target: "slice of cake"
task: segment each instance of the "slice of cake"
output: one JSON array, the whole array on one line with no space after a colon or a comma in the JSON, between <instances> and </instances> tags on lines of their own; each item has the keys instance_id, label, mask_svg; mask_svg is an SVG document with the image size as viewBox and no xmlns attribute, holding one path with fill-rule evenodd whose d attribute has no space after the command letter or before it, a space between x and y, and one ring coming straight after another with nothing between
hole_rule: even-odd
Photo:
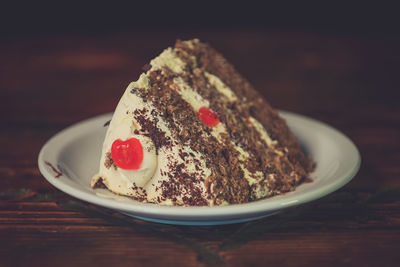
<instances>
[{"instance_id":1,"label":"slice of cake","mask_svg":"<svg viewBox=\"0 0 400 267\"><path fill-rule=\"evenodd\" d=\"M92 187L104 186L114 193L131 197L137 200L165 205L208 206L244 203L294 190L312 169L312 162L300 149L298 142L279 115L247 81L237 73L233 66L220 54L208 45L195 39L188 41L177 41L174 48L167 48L147 66L137 81L130 84L121 98L112 118L105 138L100 163L99 173L94 176L91 183Z\"/></svg>"}]
</instances>

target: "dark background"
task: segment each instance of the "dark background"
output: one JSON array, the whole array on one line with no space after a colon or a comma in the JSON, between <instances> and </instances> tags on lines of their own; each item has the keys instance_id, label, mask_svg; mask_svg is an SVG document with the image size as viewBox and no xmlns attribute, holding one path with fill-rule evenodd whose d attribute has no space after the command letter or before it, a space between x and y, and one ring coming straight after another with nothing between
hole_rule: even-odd
<instances>
[{"instance_id":1,"label":"dark background","mask_svg":"<svg viewBox=\"0 0 400 267\"><path fill-rule=\"evenodd\" d=\"M12 90L25 86L13 79L7 79L14 75L19 78L31 72L25 81L33 86L55 86L49 81L53 79L56 85L61 78L65 88L81 86L84 91L95 85L84 85L78 77L85 75L93 75L93 81L114 83L116 88L122 88L130 81L135 79L141 71L141 67L166 47L172 45L176 39L198 38L209 43L224 54L250 82L278 107L308 113L308 110L296 110L296 106L281 101L286 92L285 84L299 92L313 88L319 94L311 98L310 106L318 107L316 99L327 98L339 88L348 92L340 103L327 101L324 105L334 105L336 110L346 108L357 98L364 104L368 103L391 106L396 106L399 95L400 79L399 75L400 17L395 3L383 1L373 4L357 1L312 2L286 1L194 1L70 1L8 1L0 5L0 42L4 43L3 52L7 56L0 67L0 90ZM101 70L103 63L108 62L107 52L130 51L123 60L132 64L118 62L113 74L107 66L101 73L94 71L84 75L82 69L88 64ZM69 80L65 78L66 71L59 68L57 74L46 75L55 71L60 50L68 64L82 64ZM346 77L340 75L336 68L346 69ZM68 58L69 54L81 51L82 55ZM97 59L84 57L85 53L92 54ZM54 58L43 57L45 53L54 54ZM119 92L111 95L116 102ZM256 49L258 53L252 53L247 49ZM49 63L39 63L45 59ZM273 88L266 93L265 88ZM112 105L106 109L113 110ZM265 75L260 75L261 69Z\"/></svg>"},{"instance_id":2,"label":"dark background","mask_svg":"<svg viewBox=\"0 0 400 267\"><path fill-rule=\"evenodd\" d=\"M106 2L96 1L9 1L0 5L2 38L6 39L30 35L57 35L69 33L76 34L96 34L151 30L165 30L178 29L183 30L210 29L235 29L309 31L324 34L330 33L339 34L385 35L399 36L399 19L398 10L395 5L389 2L381 1L371 4L359 1L322 1L318 2L290 1L258 1L125 1L110 1Z\"/></svg>"}]
</instances>

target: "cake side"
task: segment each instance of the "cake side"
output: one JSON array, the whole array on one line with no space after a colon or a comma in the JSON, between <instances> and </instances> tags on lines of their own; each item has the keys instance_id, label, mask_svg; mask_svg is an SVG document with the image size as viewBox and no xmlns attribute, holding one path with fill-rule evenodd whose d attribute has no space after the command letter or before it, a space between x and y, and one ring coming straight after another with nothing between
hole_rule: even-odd
<instances>
[{"instance_id":1,"label":"cake side","mask_svg":"<svg viewBox=\"0 0 400 267\"><path fill-rule=\"evenodd\" d=\"M196 68L192 71L201 75L194 75L195 79L189 81L200 94L210 100L210 104L218 113L225 124L234 143L249 153L252 158L258 160L247 160L245 172L249 171L254 174L261 172L267 176L251 184L250 200L260 197L259 188L269 188L265 196L273 195L293 190L312 169L312 162L301 150L297 140L290 131L285 122L269 104L250 84L246 79L242 77L224 57L207 44L194 40L188 42L177 41L176 46L179 56L185 60L196 59ZM235 158L235 154L230 152L231 158ZM258 179L261 175L255 175ZM205 77L201 77L204 72Z\"/></svg>"},{"instance_id":2,"label":"cake side","mask_svg":"<svg viewBox=\"0 0 400 267\"><path fill-rule=\"evenodd\" d=\"M102 184L115 193L127 195L139 200L166 205L221 205L247 202L293 190L310 171L312 163L301 151L297 141L279 116L219 53L209 46L196 40L182 42L178 40L174 48L166 49L160 56L152 60L146 71L137 82L131 83L123 95L111 121L103 147L99 174L92 179L92 186ZM122 170L113 164L110 154L111 143L117 138L130 138L137 137L144 146L145 154L143 164L138 171L130 171ZM203 109L215 116L211 124L203 119Z\"/></svg>"},{"instance_id":3,"label":"cake side","mask_svg":"<svg viewBox=\"0 0 400 267\"><path fill-rule=\"evenodd\" d=\"M290 161L294 164L299 162L301 166L307 173L313 170L313 161L301 151L298 141L288 127L285 121L279 116L277 112L261 94L242 76L237 72L233 65L226 60L223 56L212 47L206 43L199 42L197 39L190 42L186 42L178 40L176 43L176 48L182 49L190 55L196 57L198 63L198 67L207 72L212 73L222 81L234 92L247 108L251 116L257 119L266 130L271 138L278 141L281 146L288 148Z\"/></svg>"}]
</instances>

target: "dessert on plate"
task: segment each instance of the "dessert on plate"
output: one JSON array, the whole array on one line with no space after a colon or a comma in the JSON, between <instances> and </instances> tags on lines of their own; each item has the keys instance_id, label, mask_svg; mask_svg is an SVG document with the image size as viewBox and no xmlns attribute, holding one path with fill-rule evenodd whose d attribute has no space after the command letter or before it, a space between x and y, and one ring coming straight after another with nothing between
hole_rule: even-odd
<instances>
[{"instance_id":1,"label":"dessert on plate","mask_svg":"<svg viewBox=\"0 0 400 267\"><path fill-rule=\"evenodd\" d=\"M174 47L167 48L147 65L137 81L129 84L118 104L108 127L102 150L99 171L92 179L91 184L92 188L105 187L116 194L128 196L140 201L166 205L201 206L210 206L245 203L291 191L305 179L313 167L312 160L301 151L298 141L291 132L285 122L257 91L235 69L223 56L207 44L195 39L187 41L177 41Z\"/></svg>"}]
</instances>

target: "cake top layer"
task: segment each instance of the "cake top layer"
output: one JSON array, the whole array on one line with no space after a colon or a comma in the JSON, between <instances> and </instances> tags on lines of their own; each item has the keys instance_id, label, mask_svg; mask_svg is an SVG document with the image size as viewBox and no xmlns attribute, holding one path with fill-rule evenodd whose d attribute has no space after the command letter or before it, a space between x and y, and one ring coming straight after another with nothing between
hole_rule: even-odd
<instances>
[{"instance_id":1,"label":"cake top layer","mask_svg":"<svg viewBox=\"0 0 400 267\"><path fill-rule=\"evenodd\" d=\"M277 113L225 59L211 47L195 39L188 41L177 41L175 47L166 49L156 58L152 60L138 80L129 85L119 103L110 124L104 144L99 174L92 181L93 186L100 181L113 192L134 197L139 200L168 205L216 205L242 203L292 190L311 169L311 162L301 151L297 141ZM114 142L119 139L124 143L136 139L143 147L143 159L138 169L126 169L119 167L112 149Z\"/></svg>"}]
</instances>

